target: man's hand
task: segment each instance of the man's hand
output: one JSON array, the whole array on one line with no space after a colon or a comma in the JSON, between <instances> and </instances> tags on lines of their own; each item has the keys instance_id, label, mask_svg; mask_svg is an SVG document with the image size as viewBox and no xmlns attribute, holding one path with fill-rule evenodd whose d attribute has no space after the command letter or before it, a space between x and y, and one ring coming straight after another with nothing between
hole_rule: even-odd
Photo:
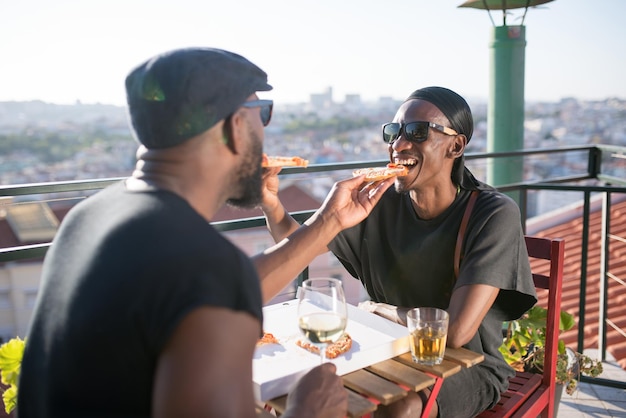
<instances>
[{"instance_id":1,"label":"man's hand","mask_svg":"<svg viewBox=\"0 0 626 418\"><path fill-rule=\"evenodd\" d=\"M266 213L271 213L278 208L282 206L278 198L279 184L278 175L282 168L280 167L272 167L268 168L264 168L262 178L263 182L262 189L262 194L261 209Z\"/></svg>"},{"instance_id":2,"label":"man's hand","mask_svg":"<svg viewBox=\"0 0 626 418\"><path fill-rule=\"evenodd\" d=\"M357 177L337 182L335 184L318 212L323 218L327 219L332 218L334 222L338 222L339 231L353 226L357 224L367 217L384 193L394 182L393 178L387 179L379 182L363 183L364 176L362 175Z\"/></svg>"},{"instance_id":3,"label":"man's hand","mask_svg":"<svg viewBox=\"0 0 626 418\"><path fill-rule=\"evenodd\" d=\"M336 366L332 363L325 363L314 368L299 380L296 386L288 396L287 401L286 410L282 417L289 418L342 418L346 416L347 412L347 392L343 385L341 377L336 375Z\"/></svg>"},{"instance_id":4,"label":"man's hand","mask_svg":"<svg viewBox=\"0 0 626 418\"><path fill-rule=\"evenodd\" d=\"M409 308L404 308L384 303L378 303L370 301L365 301L358 304L359 308L369 312L373 313L398 324L406 326L407 324L406 316Z\"/></svg>"},{"instance_id":5,"label":"man's hand","mask_svg":"<svg viewBox=\"0 0 626 418\"><path fill-rule=\"evenodd\" d=\"M377 183L363 183L364 175L336 183L322 206L301 226L289 215L277 198L278 207L273 209L263 208L271 235L278 244L253 257L261 282L264 303L274 297L317 256L328 251L328 243L343 229L354 226L366 218L394 180L390 179ZM271 206L273 182L268 178L266 189L268 200L267 204Z\"/></svg>"}]
</instances>

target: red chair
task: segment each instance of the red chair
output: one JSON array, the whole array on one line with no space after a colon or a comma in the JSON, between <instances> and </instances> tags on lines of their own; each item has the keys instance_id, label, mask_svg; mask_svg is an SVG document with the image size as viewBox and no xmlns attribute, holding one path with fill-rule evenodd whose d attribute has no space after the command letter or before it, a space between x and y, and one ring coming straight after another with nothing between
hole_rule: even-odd
<instances>
[{"instance_id":1,"label":"red chair","mask_svg":"<svg viewBox=\"0 0 626 418\"><path fill-rule=\"evenodd\" d=\"M560 239L541 238L525 236L526 244L532 267L534 258L549 261L549 275L539 274L533 268L533 278L536 289L548 289L548 297L544 370L543 375L524 372L517 372L515 377L511 378L509 388L501 397L500 402L492 409L484 412L478 416L482 418L511 417L553 417L554 413L556 378L556 364L557 360L564 256L564 241Z\"/></svg>"}]
</instances>

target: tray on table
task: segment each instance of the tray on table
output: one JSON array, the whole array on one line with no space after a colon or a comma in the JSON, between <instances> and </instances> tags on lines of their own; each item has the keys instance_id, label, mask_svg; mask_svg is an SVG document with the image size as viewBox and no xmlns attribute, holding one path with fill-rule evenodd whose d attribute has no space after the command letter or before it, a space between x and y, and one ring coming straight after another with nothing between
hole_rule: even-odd
<instances>
[{"instance_id":1,"label":"tray on table","mask_svg":"<svg viewBox=\"0 0 626 418\"><path fill-rule=\"evenodd\" d=\"M298 379L308 371L320 363L319 355L311 353L297 346L295 342L303 337L297 325L297 300L292 300L264 307L264 331L271 333L281 342L277 345L266 345L256 348L253 360L253 377L255 396L260 402L284 395L290 391ZM331 360L337 367L337 374L343 375L410 351L407 328L360 309L352 305L348 305L348 322L346 330L353 340L351 350Z\"/></svg>"}]
</instances>

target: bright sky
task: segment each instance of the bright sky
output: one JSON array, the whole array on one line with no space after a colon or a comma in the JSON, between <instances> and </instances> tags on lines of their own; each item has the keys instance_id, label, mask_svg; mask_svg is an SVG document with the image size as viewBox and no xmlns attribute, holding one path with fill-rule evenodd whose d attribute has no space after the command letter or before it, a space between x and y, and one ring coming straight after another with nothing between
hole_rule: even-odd
<instances>
[{"instance_id":1,"label":"bright sky","mask_svg":"<svg viewBox=\"0 0 626 418\"><path fill-rule=\"evenodd\" d=\"M388 95L401 100L415 89L429 85L439 85L452 88L469 99L488 98L490 64L489 46L492 24L487 11L457 7L465 0L169 0L0 0L0 101L37 99L54 103L100 103L125 105L123 79L132 68L155 54L179 47L206 46L226 49L242 54L267 72L274 90L268 94L277 102L288 103L307 101L311 93L320 93L332 85L335 100L342 101L345 94L358 93L365 101ZM564 96L583 99L626 98L626 0L556 0L531 10L526 15L525 100L557 101ZM522 9L515 9L506 21L509 25L518 24ZM502 25L502 12L491 12L496 25Z\"/></svg>"}]
</instances>

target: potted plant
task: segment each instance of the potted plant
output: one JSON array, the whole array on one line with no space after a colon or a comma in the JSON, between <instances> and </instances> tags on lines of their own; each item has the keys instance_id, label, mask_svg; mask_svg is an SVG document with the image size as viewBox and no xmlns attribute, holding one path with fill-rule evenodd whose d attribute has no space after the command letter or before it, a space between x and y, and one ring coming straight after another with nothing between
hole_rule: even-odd
<instances>
[{"instance_id":1,"label":"potted plant","mask_svg":"<svg viewBox=\"0 0 626 418\"><path fill-rule=\"evenodd\" d=\"M503 343L500 350L507 362L516 370L529 372L542 373L545 350L545 340L547 309L535 305L518 320L509 321ZM557 385L562 385L570 396L576 389L580 375L585 375L596 378L603 370L601 361L596 361L585 355L574 351L566 347L564 341L559 339L556 373L556 379ZM559 331L565 331L570 329L575 325L574 316L561 310L560 317ZM563 390L557 390L557 400L560 396Z\"/></svg>"}]
</instances>

